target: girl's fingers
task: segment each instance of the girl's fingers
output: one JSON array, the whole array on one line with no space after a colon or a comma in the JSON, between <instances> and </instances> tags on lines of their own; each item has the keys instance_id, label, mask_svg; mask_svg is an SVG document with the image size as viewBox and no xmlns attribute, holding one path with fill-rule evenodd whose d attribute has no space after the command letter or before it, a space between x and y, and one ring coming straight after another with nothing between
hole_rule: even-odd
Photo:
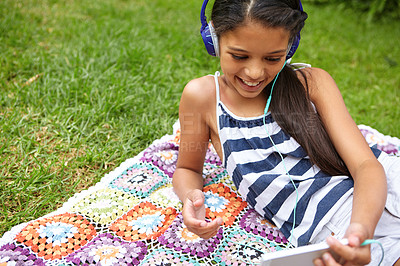
<instances>
[{"instance_id":1,"label":"girl's fingers","mask_svg":"<svg viewBox=\"0 0 400 266\"><path fill-rule=\"evenodd\" d=\"M340 265L339 263L335 261L335 260L329 252L327 252L323 254L322 259L324 263L324 265L329 266L335 266Z\"/></svg>"},{"instance_id":2,"label":"girl's fingers","mask_svg":"<svg viewBox=\"0 0 400 266\"><path fill-rule=\"evenodd\" d=\"M339 256L340 256L340 263L345 265L349 264L350 265L364 265L369 263L370 259L370 250L368 246L356 246L344 245L336 239L330 237L326 240L329 245L331 250ZM322 256L325 265L341 265L339 264L335 264L330 262L330 258ZM361 241L355 241L354 243L359 242ZM332 259L333 260L333 256L330 256Z\"/></svg>"},{"instance_id":3,"label":"girl's fingers","mask_svg":"<svg viewBox=\"0 0 400 266\"><path fill-rule=\"evenodd\" d=\"M350 261L354 260L355 252L354 248L347 245L343 245L340 241L332 237L328 237L326 241L330 247L331 250L333 251L346 261Z\"/></svg>"},{"instance_id":4,"label":"girl's fingers","mask_svg":"<svg viewBox=\"0 0 400 266\"><path fill-rule=\"evenodd\" d=\"M220 225L221 223L222 225L222 219L218 217L218 218L214 219L213 221L207 222L203 220L193 219L194 218L185 220L185 224L188 230L194 233L200 237L207 239L211 237L215 236L219 229Z\"/></svg>"},{"instance_id":5,"label":"girl's fingers","mask_svg":"<svg viewBox=\"0 0 400 266\"><path fill-rule=\"evenodd\" d=\"M324 266L324 264L321 258L316 258L318 259L314 259L313 264L316 266Z\"/></svg>"}]
</instances>

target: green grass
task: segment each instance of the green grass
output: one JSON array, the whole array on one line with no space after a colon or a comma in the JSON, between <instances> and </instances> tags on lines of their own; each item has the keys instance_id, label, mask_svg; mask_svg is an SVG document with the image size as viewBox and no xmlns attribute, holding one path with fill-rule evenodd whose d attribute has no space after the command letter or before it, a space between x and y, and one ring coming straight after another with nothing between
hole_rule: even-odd
<instances>
[{"instance_id":1,"label":"green grass","mask_svg":"<svg viewBox=\"0 0 400 266\"><path fill-rule=\"evenodd\" d=\"M199 11L203 1L141 0L59 0L2 0L0 6L0 236L14 225L40 217L56 209L75 193L94 184L125 160L136 155L154 140L171 131L172 125L177 118L180 95L184 86L190 79L211 73L218 69L218 60L207 55L199 35ZM293 61L306 62L325 69L333 75L356 122L369 125L386 134L400 137L400 89L400 49L399 45L400 21L367 23L362 14L326 5L318 6L305 2L304 7L310 15L303 33L301 45Z\"/></svg>"}]
</instances>

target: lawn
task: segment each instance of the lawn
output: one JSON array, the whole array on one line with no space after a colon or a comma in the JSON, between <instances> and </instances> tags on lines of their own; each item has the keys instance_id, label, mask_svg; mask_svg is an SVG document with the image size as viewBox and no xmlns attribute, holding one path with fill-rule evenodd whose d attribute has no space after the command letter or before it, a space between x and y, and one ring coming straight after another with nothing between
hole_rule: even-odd
<instances>
[{"instance_id":1,"label":"lawn","mask_svg":"<svg viewBox=\"0 0 400 266\"><path fill-rule=\"evenodd\" d=\"M199 14L202 1L142 0L23 0L1 0L0 6L0 236L14 225L37 218L56 209L72 195L94 184L125 160L134 156L156 139L170 132L177 118L180 95L184 86L189 80L218 70L218 60L207 55L199 34ZM376 21L369 23L363 14L329 5L317 5L304 1L304 8L310 15L302 35L301 45L292 61L305 62L325 69L334 77L356 122L372 126L385 134L400 137L400 21Z\"/></svg>"}]
</instances>

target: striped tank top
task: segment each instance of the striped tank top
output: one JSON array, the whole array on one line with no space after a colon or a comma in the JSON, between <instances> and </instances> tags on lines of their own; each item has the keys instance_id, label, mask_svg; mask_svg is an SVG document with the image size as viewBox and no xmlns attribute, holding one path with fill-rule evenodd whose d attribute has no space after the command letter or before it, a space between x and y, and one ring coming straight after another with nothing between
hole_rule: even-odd
<instances>
[{"instance_id":1,"label":"striped tank top","mask_svg":"<svg viewBox=\"0 0 400 266\"><path fill-rule=\"evenodd\" d=\"M263 115L258 117L240 117L234 114L221 102L219 94L218 71L214 76L216 85L217 109L217 119L219 135L223 152L223 163L243 199L266 219L272 221L295 246L307 245L313 238L331 218L342 204L353 194L353 178L346 176L330 176L321 171L317 166L312 164L304 150L290 135L286 134L274 120L269 111L266 115L264 127ZM294 209L296 202L296 192L288 174L287 170L298 190L298 197L293 235L291 235L293 222ZM284 163L269 139L265 126L274 142L284 159Z\"/></svg>"}]
</instances>

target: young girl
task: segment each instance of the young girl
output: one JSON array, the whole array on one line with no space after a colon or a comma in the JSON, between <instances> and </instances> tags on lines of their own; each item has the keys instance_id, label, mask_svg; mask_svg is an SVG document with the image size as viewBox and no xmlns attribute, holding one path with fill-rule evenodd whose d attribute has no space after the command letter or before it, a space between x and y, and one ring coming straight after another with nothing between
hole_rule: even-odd
<instances>
[{"instance_id":1,"label":"young girl","mask_svg":"<svg viewBox=\"0 0 400 266\"><path fill-rule=\"evenodd\" d=\"M337 263L328 252L315 261L316 265L358 264L377 264L382 254L379 245L360 245L367 239L378 239L384 248L384 265L400 264L400 159L369 147L347 110L335 82L327 72L316 68L304 68L296 71L286 60L293 55L299 40L299 34L307 17L298 0L215 0L209 25L216 35L212 47L219 56L223 75L206 76L190 81L183 91L180 107L181 139L177 168L173 178L174 189L184 205L183 210L184 222L189 230L204 238L213 237L222 222L220 217L210 222L205 222L205 212L202 173L204 158L210 139L241 196L259 213L276 224L294 246L299 246L326 240L333 250L342 257ZM341 245L337 238L348 238L349 246Z\"/></svg>"}]
</instances>

